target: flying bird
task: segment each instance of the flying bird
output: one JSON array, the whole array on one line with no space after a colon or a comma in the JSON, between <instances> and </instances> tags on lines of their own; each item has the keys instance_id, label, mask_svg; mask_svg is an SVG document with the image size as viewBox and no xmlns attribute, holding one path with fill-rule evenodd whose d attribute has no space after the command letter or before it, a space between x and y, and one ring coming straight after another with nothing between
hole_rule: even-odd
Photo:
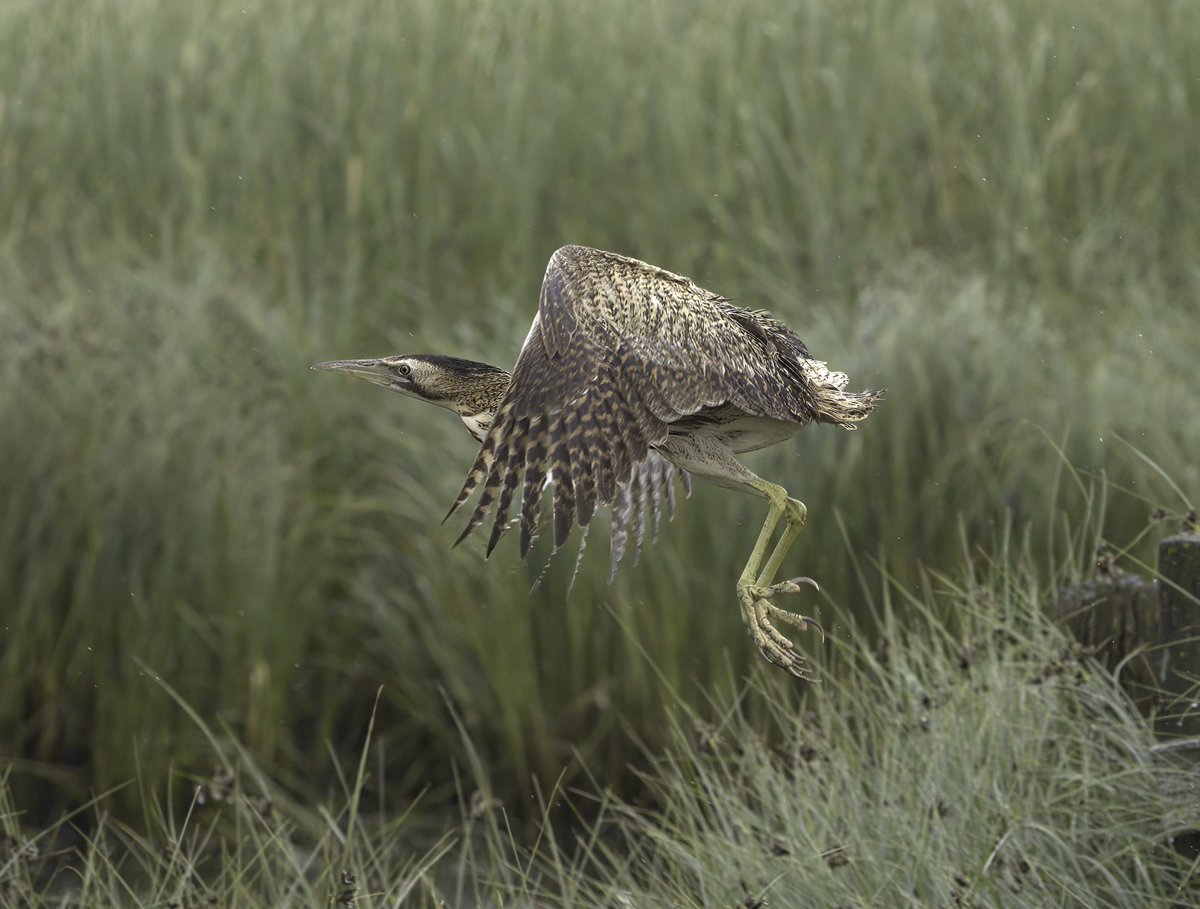
<instances>
[{"instance_id":1,"label":"flying bird","mask_svg":"<svg viewBox=\"0 0 1200 909\"><path fill-rule=\"evenodd\" d=\"M548 263L537 312L511 375L498 367L441 355L409 355L319 363L312 368L348 373L456 412L481 447L447 518L478 492L479 498L457 542L464 540L494 512L487 549L489 555L506 531L519 486L520 554L528 554L540 525L544 493L552 495L555 552L564 544L576 522L586 530L598 506L613 506L612 573L631 533L640 552L647 512L656 520L663 502L673 514L675 478L692 476L762 496L769 503L766 518L736 587L743 619L756 647L767 660L800 678L811 678L808 663L775 622L805 630L815 620L777 607L770 600L817 584L806 576L776 583L780 565L805 523L807 508L781 486L754 475L736 456L785 441L810 422L829 423L851 430L874 410L883 392L846 393L847 377L814 358L794 331L762 311L744 309L674 273L625 256L575 245L557 249ZM785 525L773 549L770 544L781 522Z\"/></svg>"}]
</instances>

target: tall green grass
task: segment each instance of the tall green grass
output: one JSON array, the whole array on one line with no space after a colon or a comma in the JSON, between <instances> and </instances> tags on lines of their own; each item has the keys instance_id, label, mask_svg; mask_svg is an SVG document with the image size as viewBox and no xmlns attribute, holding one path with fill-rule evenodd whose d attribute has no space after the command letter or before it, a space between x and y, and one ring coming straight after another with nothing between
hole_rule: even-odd
<instances>
[{"instance_id":1,"label":"tall green grass","mask_svg":"<svg viewBox=\"0 0 1200 909\"><path fill-rule=\"evenodd\" d=\"M196 5L92 0L7 4L2 14L3 154L6 204L0 222L4 245L43 270L99 252L88 240L116 241L179 266L210 244L274 291L290 288L289 307L323 320L349 319L364 339L383 326L404 332L450 304L470 312L500 296L530 302L548 247L568 239L629 250L691 272L704 262L710 280L729 275L731 292L747 294L746 275L800 275L808 293L861 285L869 268L913 247L958 252L1013 281L1025 276L1091 289L1118 275L1158 274L1192 283L1200 210L1191 186L1198 138L1195 110L1197 10L1191 2L991 3L960 0L801 2L563 4L360 0L334 8L308 0ZM351 311L331 312L308 295L323 285L360 288Z\"/></svg>"},{"instance_id":2,"label":"tall green grass","mask_svg":"<svg viewBox=\"0 0 1200 909\"><path fill-rule=\"evenodd\" d=\"M1190 496L1200 484L1196 425L1182 408L1197 341L1196 108L1200 31L1195 4L913 2L632 4L269 2L197 5L93 0L3 5L0 27L0 754L15 758L16 799L44 813L140 775L153 789L172 765L204 773L207 745L150 677L157 673L296 792L320 790L337 774L328 752L360 740L380 684L379 731L394 793L451 796L454 765L469 762L457 720L514 807L583 757L595 778L631 794L641 785L628 768L668 740L670 711L695 708L762 672L738 622L730 590L761 518L759 503L700 487L656 546L610 590L595 551L569 598L564 564L531 592L535 574L504 548L489 564L438 525L473 451L448 415L305 370L321 358L439 350L509 365L530 321L545 258L565 241L598 245L664 264L748 305L772 308L857 386L888 387L885 406L855 435L815 428L752 463L809 503L811 523L789 564L825 586L814 608L838 638L870 619L868 585L878 563L912 589L968 542L984 552L1009 520L1028 526L1047 574L1061 562L1061 512L1085 507L1090 474L1117 487L1093 536L1133 540L1154 505L1186 505L1125 443L1147 454ZM839 670L807 641L831 682ZM125 789L113 809L135 809Z\"/></svg>"},{"instance_id":3,"label":"tall green grass","mask_svg":"<svg viewBox=\"0 0 1200 909\"><path fill-rule=\"evenodd\" d=\"M887 647L872 647L860 638L837 639L827 680L798 714L757 678L697 710L679 706L670 712L667 748L650 752L644 779L651 802L616 798L593 776L582 790L559 781L538 792L531 810L497 799L491 769L469 740L459 778L461 814L439 831L382 798L385 762L370 738L340 764L338 788L315 803L297 803L242 749L218 734L185 702L179 705L207 745L218 771L199 781L176 779L173 787L190 793L183 810L172 810L176 801L143 786L144 831L110 817L103 796L86 808L97 820L82 836L63 823L40 830L20 822L8 777L0 776L0 904L26 907L134 905L342 906L687 907L771 905L782 907L886 906L1171 907L1193 904L1200 891L1196 855L1183 835L1200 823L1193 771L1153 752L1154 734L1125 691L1046 615L1047 590L1028 558L999 548L994 563L931 577L918 596L892 581L875 587ZM752 699L771 704L766 714L748 709ZM958 614L952 626L940 620L948 605Z\"/></svg>"},{"instance_id":4,"label":"tall green grass","mask_svg":"<svg viewBox=\"0 0 1200 909\"><path fill-rule=\"evenodd\" d=\"M1159 762L1150 751L1154 736L1114 680L1098 669L1047 619L1040 582L1017 567L971 569L963 579L932 575L932 590L916 595L887 585L897 602L881 607L886 646L870 650L857 640L838 640L827 685L797 714L788 703L773 702L768 723L748 722L743 701L724 702L714 723L683 710L674 715L672 745L647 774L656 810L621 803L612 808L616 839L582 839L601 870L586 888L582 905L692 906L769 904L779 906L1175 906L1188 904L1197 894L1196 855L1172 839L1200 819L1200 803L1187 790L1190 770ZM956 628L947 631L943 600L957 611Z\"/></svg>"}]
</instances>

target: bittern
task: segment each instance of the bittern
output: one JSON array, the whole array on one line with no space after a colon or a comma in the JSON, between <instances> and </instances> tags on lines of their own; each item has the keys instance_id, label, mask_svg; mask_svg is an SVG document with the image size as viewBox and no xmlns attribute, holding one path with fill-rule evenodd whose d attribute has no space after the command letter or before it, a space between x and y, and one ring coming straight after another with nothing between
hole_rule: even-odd
<instances>
[{"instance_id":1,"label":"bittern","mask_svg":"<svg viewBox=\"0 0 1200 909\"><path fill-rule=\"evenodd\" d=\"M818 421L852 429L875 409L882 392L847 393L847 376L816 360L793 330L762 311L741 308L687 278L631 258L580 246L565 246L552 254L541 289L539 306L512 373L490 365L443 356L411 355L320 363L312 368L345 372L455 411L481 446L448 518L478 490L482 491L457 546L495 509L487 555L506 532L516 488L523 483L520 511L520 552L527 556L539 526L544 489L552 492L555 552L563 545L575 523L587 528L598 505L614 505L614 571L630 525L640 529L646 503L672 490L675 470L765 497L767 515L736 587L744 624L763 657L800 678L810 678L808 665L791 640L776 628L777 620L804 631L815 620L774 606L771 599L817 584L806 576L776 583L775 576L806 520L807 508L781 486L754 475L736 456L785 441L807 424ZM785 525L773 549L770 544L781 521Z\"/></svg>"}]
</instances>

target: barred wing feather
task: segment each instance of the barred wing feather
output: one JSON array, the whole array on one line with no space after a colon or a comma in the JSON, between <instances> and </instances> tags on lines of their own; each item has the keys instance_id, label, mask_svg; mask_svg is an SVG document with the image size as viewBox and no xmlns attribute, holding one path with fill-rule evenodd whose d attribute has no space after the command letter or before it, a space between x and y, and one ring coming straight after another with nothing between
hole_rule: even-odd
<instances>
[{"instance_id":1,"label":"barred wing feather","mask_svg":"<svg viewBox=\"0 0 1200 909\"><path fill-rule=\"evenodd\" d=\"M488 554L504 534L518 485L525 481L520 508L520 549L526 555L539 526L543 484L552 489L555 551L563 545L574 523L587 527L598 505L614 503L614 571L631 533L640 545L647 503L663 502L675 471L651 447L665 442L670 424L703 409L729 403L748 413L801 423L822 418L820 402L797 376L810 357L802 342L781 323L740 308L685 278L631 258L571 245L552 255L541 290L538 312L516 364L511 383L450 514L479 490L479 499L458 541L462 542L495 509Z\"/></svg>"}]
</instances>

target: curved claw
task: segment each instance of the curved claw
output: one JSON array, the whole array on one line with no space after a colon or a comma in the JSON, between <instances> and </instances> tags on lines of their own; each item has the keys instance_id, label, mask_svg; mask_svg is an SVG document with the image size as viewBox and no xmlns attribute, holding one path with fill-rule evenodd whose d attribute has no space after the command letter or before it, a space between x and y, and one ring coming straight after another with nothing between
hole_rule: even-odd
<instances>
[{"instance_id":1,"label":"curved claw","mask_svg":"<svg viewBox=\"0 0 1200 909\"><path fill-rule=\"evenodd\" d=\"M826 634L821 624L815 620L807 617L807 623L816 628L820 636L822 645L826 642Z\"/></svg>"},{"instance_id":2,"label":"curved claw","mask_svg":"<svg viewBox=\"0 0 1200 909\"><path fill-rule=\"evenodd\" d=\"M787 582L784 583L798 586L802 584L807 584L817 591L821 589L817 581L810 577L804 576L792 578Z\"/></svg>"}]
</instances>

